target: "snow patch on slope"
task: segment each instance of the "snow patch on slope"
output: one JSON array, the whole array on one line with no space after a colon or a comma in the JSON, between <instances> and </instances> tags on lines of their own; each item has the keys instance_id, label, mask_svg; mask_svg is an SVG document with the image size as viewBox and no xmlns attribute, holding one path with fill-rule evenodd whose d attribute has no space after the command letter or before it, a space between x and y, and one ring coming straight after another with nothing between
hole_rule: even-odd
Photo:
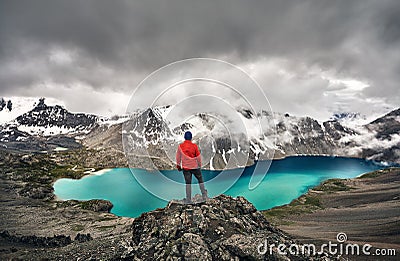
<instances>
[{"instance_id":1,"label":"snow patch on slope","mask_svg":"<svg viewBox=\"0 0 400 261\"><path fill-rule=\"evenodd\" d=\"M82 130L76 128L72 128L53 126L36 126L18 125L18 130L25 132L31 135L47 136L58 135L75 134L79 133L82 134L86 134L90 132L90 129L86 129Z\"/></svg>"}]
</instances>

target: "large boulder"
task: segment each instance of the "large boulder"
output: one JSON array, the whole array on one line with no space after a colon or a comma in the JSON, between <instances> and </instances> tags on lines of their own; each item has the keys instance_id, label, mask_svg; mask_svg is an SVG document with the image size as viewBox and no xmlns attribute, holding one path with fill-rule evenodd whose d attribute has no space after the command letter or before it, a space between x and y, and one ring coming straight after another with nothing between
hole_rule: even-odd
<instances>
[{"instance_id":1,"label":"large boulder","mask_svg":"<svg viewBox=\"0 0 400 261\"><path fill-rule=\"evenodd\" d=\"M313 257L301 255L280 254L275 247L265 253L259 253L259 249L263 250L266 242L270 245L285 244L288 248L294 241L280 230L272 226L258 210L243 197L233 198L229 196L221 195L213 199L209 199L205 202L187 205L172 200L165 208L142 214L139 218L135 219L132 225L133 234L130 252L125 255L126 259L143 260L265 260L285 260L289 258L293 260L330 260L326 255Z\"/></svg>"}]
</instances>

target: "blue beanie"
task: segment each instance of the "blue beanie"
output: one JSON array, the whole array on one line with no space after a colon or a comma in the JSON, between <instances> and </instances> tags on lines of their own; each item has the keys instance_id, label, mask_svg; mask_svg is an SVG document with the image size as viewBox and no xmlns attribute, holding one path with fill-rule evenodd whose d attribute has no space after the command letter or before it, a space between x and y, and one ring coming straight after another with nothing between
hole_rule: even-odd
<instances>
[{"instance_id":1,"label":"blue beanie","mask_svg":"<svg viewBox=\"0 0 400 261\"><path fill-rule=\"evenodd\" d=\"M188 132L185 132L184 136L185 140L191 140L192 138L192 133L190 131L186 131Z\"/></svg>"}]
</instances>

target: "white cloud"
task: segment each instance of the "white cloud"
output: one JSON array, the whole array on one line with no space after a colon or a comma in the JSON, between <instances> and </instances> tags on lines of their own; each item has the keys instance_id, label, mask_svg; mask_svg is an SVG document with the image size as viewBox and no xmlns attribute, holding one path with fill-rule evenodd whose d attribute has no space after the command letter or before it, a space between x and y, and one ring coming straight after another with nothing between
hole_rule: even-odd
<instances>
[{"instance_id":1,"label":"white cloud","mask_svg":"<svg viewBox=\"0 0 400 261\"><path fill-rule=\"evenodd\" d=\"M26 96L34 96L40 90L41 95L45 97L51 97L61 99L69 111L76 112L84 112L98 114L104 116L109 116L125 114L126 109L129 99L129 95L120 92L109 90L97 90L81 83L72 84L67 86L49 82L34 87L26 91Z\"/></svg>"}]
</instances>

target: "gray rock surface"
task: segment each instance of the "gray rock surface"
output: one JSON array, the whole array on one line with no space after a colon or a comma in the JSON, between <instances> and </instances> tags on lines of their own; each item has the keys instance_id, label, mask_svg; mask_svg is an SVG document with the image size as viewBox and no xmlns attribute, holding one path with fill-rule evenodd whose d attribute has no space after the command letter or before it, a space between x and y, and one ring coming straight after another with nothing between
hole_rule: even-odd
<instances>
[{"instance_id":1,"label":"gray rock surface","mask_svg":"<svg viewBox=\"0 0 400 261\"><path fill-rule=\"evenodd\" d=\"M264 254L258 252L258 246L267 240L268 244L283 244L287 246L295 242L281 231L272 226L254 206L243 197L233 198L224 194L205 202L188 205L182 204L177 201L171 201L165 208L146 213L135 219L132 225L132 234L131 251L124 256L129 259L140 260L288 260L288 257L292 260L328 260L328 256L320 256L314 257L298 255L281 255L276 248Z\"/></svg>"}]
</instances>

